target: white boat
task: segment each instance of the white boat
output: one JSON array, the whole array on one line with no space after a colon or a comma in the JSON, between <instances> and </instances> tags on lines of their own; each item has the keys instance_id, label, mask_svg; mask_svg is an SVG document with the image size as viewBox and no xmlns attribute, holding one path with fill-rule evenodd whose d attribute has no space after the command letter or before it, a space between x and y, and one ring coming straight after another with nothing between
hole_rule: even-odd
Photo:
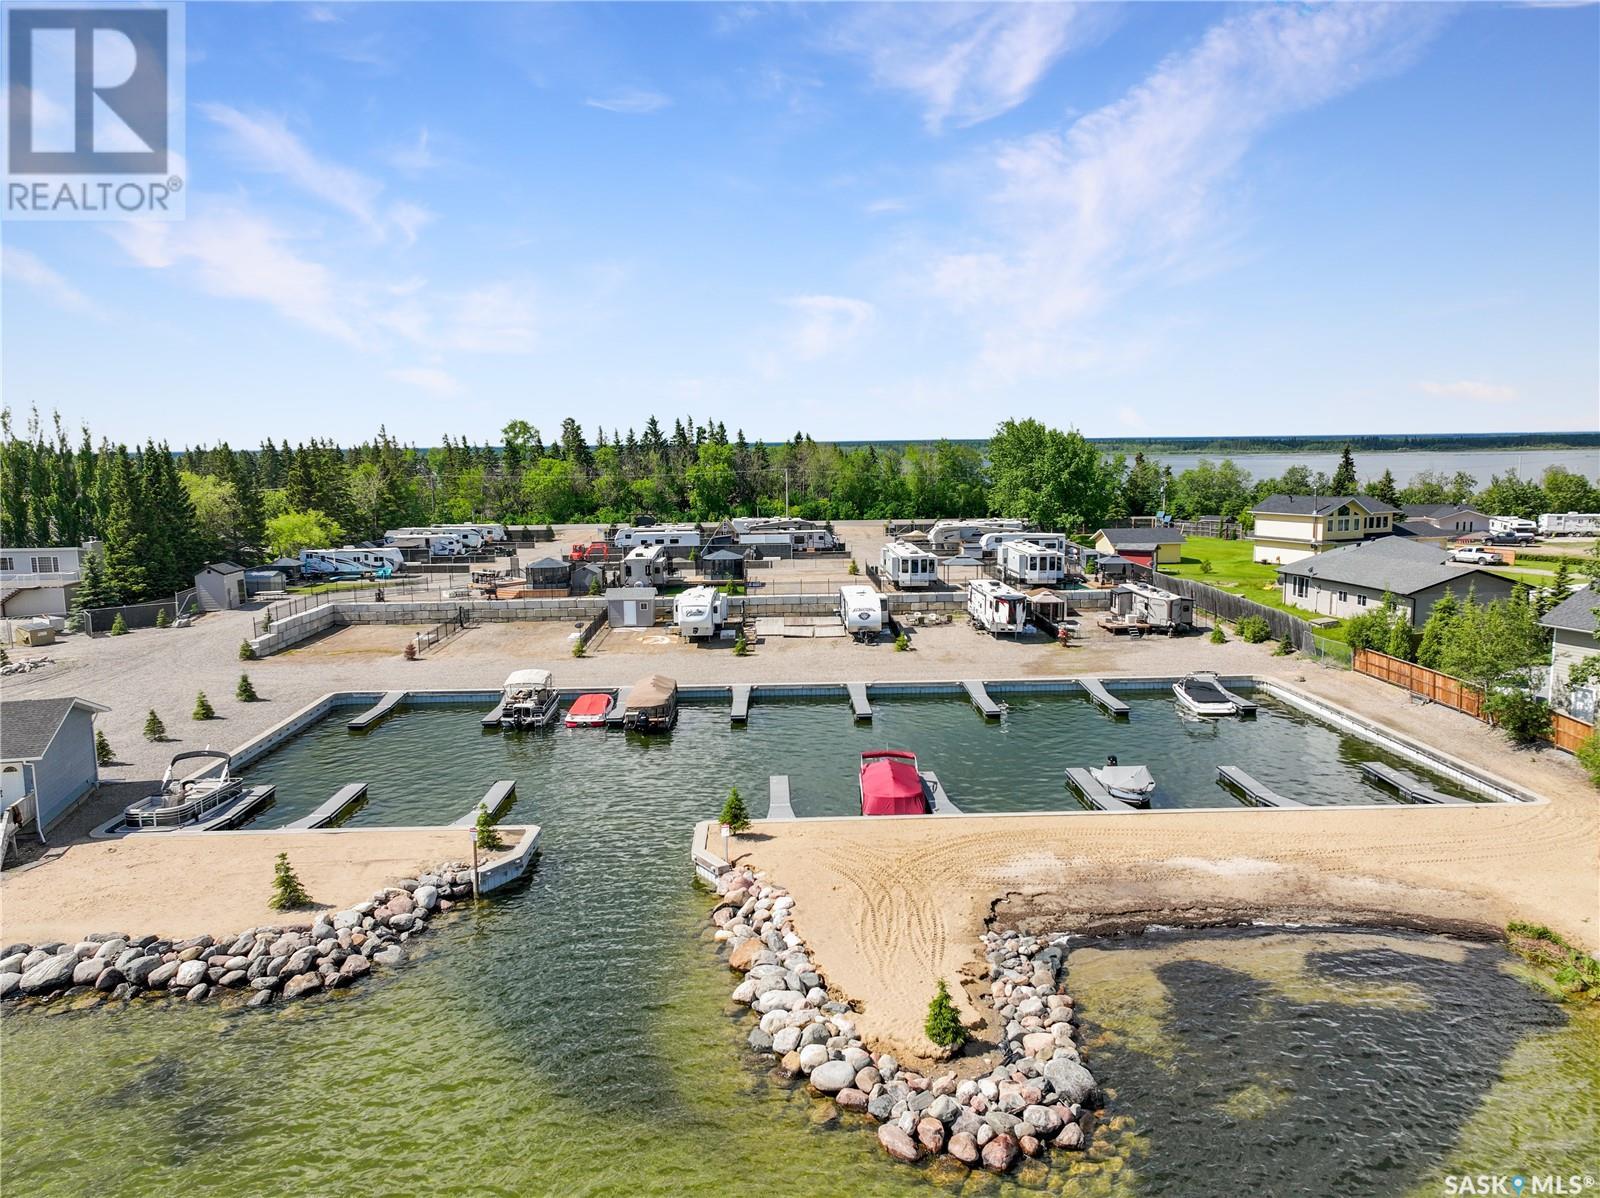
<instances>
[{"instance_id":1,"label":"white boat","mask_svg":"<svg viewBox=\"0 0 1600 1198\"><path fill-rule=\"evenodd\" d=\"M504 683L501 725L507 728L542 728L552 723L559 716L559 698L553 684L553 676L550 671L542 669L523 669L510 674Z\"/></svg>"},{"instance_id":2,"label":"white boat","mask_svg":"<svg viewBox=\"0 0 1600 1198\"><path fill-rule=\"evenodd\" d=\"M195 822L243 793L244 782L230 775L231 757L226 751L207 749L179 752L171 760L163 776L158 792L125 807L124 824L131 828L176 828ZM214 777L173 780L180 763L197 759L211 759L222 763L221 773Z\"/></svg>"},{"instance_id":3,"label":"white boat","mask_svg":"<svg viewBox=\"0 0 1600 1198\"><path fill-rule=\"evenodd\" d=\"M1172 685L1179 709L1198 716L1227 716L1237 714L1239 710L1237 702L1220 684L1216 674L1205 672L1190 673Z\"/></svg>"},{"instance_id":4,"label":"white boat","mask_svg":"<svg viewBox=\"0 0 1600 1198\"><path fill-rule=\"evenodd\" d=\"M1115 756L1111 756L1104 767L1097 768L1091 767L1088 773L1115 798L1135 806L1146 806L1157 783L1146 766L1120 766Z\"/></svg>"}]
</instances>

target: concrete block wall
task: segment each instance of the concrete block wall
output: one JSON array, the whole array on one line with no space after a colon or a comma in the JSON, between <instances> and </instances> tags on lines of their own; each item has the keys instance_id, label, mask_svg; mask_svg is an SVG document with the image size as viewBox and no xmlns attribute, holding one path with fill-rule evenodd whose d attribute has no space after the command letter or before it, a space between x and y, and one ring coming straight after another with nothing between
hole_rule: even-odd
<instances>
[{"instance_id":1,"label":"concrete block wall","mask_svg":"<svg viewBox=\"0 0 1600 1198\"><path fill-rule=\"evenodd\" d=\"M604 598L569 597L545 599L435 601L325 604L280 620L266 633L249 641L258 657L268 657L327 629L352 624L413 624L432 625L455 619L464 608L473 622L507 622L525 620L589 621L605 612Z\"/></svg>"},{"instance_id":2,"label":"concrete block wall","mask_svg":"<svg viewBox=\"0 0 1600 1198\"><path fill-rule=\"evenodd\" d=\"M278 620L265 634L250 639L250 643L257 657L265 657L282 651L297 643L332 627L336 623L335 612L342 606L329 603Z\"/></svg>"}]
</instances>

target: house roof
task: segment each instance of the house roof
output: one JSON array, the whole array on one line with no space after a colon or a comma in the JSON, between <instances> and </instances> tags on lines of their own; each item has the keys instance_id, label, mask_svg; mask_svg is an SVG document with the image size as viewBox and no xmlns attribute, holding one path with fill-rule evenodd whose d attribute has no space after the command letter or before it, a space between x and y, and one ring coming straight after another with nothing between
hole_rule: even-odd
<instances>
[{"instance_id":1,"label":"house roof","mask_svg":"<svg viewBox=\"0 0 1600 1198\"><path fill-rule=\"evenodd\" d=\"M206 564L202 569L201 573L210 572L224 575L243 572L243 567L229 561L219 561Z\"/></svg>"},{"instance_id":2,"label":"house roof","mask_svg":"<svg viewBox=\"0 0 1600 1198\"><path fill-rule=\"evenodd\" d=\"M33 761L42 758L71 710L75 707L81 707L95 713L106 712L107 708L76 696L50 699L8 700L0 703L0 759L8 761Z\"/></svg>"},{"instance_id":3,"label":"house roof","mask_svg":"<svg viewBox=\"0 0 1600 1198\"><path fill-rule=\"evenodd\" d=\"M1176 529L1151 527L1153 528L1107 528L1098 530L1097 537L1104 537L1115 549L1150 549L1162 544L1182 544L1185 539L1184 534Z\"/></svg>"},{"instance_id":4,"label":"house roof","mask_svg":"<svg viewBox=\"0 0 1600 1198\"><path fill-rule=\"evenodd\" d=\"M643 600L656 598L657 592L653 587L621 587L619 588L610 588L605 591L604 596L607 600Z\"/></svg>"},{"instance_id":5,"label":"house roof","mask_svg":"<svg viewBox=\"0 0 1600 1198\"><path fill-rule=\"evenodd\" d=\"M1368 513L1397 512L1401 510L1369 495L1354 496L1350 495L1336 496L1275 494L1265 498L1250 509L1253 514L1288 515L1325 515L1336 512L1343 505L1355 503Z\"/></svg>"},{"instance_id":6,"label":"house roof","mask_svg":"<svg viewBox=\"0 0 1600 1198\"><path fill-rule=\"evenodd\" d=\"M1403 509L1406 520L1426 520L1431 521L1452 517L1458 514L1465 513L1482 517L1484 513L1468 505L1448 503L1435 504L1408 505Z\"/></svg>"},{"instance_id":7,"label":"house roof","mask_svg":"<svg viewBox=\"0 0 1600 1198\"><path fill-rule=\"evenodd\" d=\"M736 551L728 549L717 549L702 555L700 559L702 562L709 561L744 561L744 555Z\"/></svg>"},{"instance_id":8,"label":"house roof","mask_svg":"<svg viewBox=\"0 0 1600 1198\"><path fill-rule=\"evenodd\" d=\"M1411 537L1437 537L1450 535L1453 530L1445 529L1427 520L1412 520L1408 519L1396 522L1392 525L1395 535Z\"/></svg>"},{"instance_id":9,"label":"house roof","mask_svg":"<svg viewBox=\"0 0 1600 1198\"><path fill-rule=\"evenodd\" d=\"M300 559L284 556L275 559L264 568L287 572L300 570L301 564Z\"/></svg>"},{"instance_id":10,"label":"house roof","mask_svg":"<svg viewBox=\"0 0 1600 1198\"><path fill-rule=\"evenodd\" d=\"M1400 596L1410 595L1438 584L1460 582L1462 594L1483 570L1449 564L1445 550L1402 537L1386 536L1344 546L1277 568L1279 576L1306 577L1323 584L1342 584L1387 591Z\"/></svg>"},{"instance_id":11,"label":"house roof","mask_svg":"<svg viewBox=\"0 0 1600 1198\"><path fill-rule=\"evenodd\" d=\"M552 571L567 572L570 568L570 563L554 557L547 556L527 563L523 570Z\"/></svg>"},{"instance_id":12,"label":"house roof","mask_svg":"<svg viewBox=\"0 0 1600 1198\"><path fill-rule=\"evenodd\" d=\"M1541 626L1554 629L1594 633L1598 627L1594 608L1600 607L1600 595L1591 589L1583 589L1576 592L1543 616L1540 621Z\"/></svg>"}]
</instances>

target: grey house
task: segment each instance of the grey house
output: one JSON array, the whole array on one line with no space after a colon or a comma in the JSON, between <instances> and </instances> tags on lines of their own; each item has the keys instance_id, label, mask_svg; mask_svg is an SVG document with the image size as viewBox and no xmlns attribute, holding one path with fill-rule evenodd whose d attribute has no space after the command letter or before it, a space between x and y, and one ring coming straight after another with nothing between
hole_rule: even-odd
<instances>
[{"instance_id":1,"label":"grey house","mask_svg":"<svg viewBox=\"0 0 1600 1198\"><path fill-rule=\"evenodd\" d=\"M1565 694L1568 707L1576 714L1594 711L1594 688L1582 688L1577 692L1572 691L1568 681L1571 669L1582 661L1600 654L1600 640L1596 640L1597 617L1594 610L1600 606L1600 594L1590 588L1577 591L1542 617L1540 624L1552 632L1551 690L1557 699Z\"/></svg>"},{"instance_id":2,"label":"grey house","mask_svg":"<svg viewBox=\"0 0 1600 1198\"><path fill-rule=\"evenodd\" d=\"M0 703L0 807L12 812L15 824L33 823L41 838L98 785L98 766L95 751L93 717L109 709L81 698L70 697L54 699L9 700Z\"/></svg>"},{"instance_id":3,"label":"grey house","mask_svg":"<svg viewBox=\"0 0 1600 1198\"><path fill-rule=\"evenodd\" d=\"M1394 596L1414 627L1421 625L1448 588L1460 600L1472 589L1480 603L1509 597L1514 587L1513 581L1477 567L1451 564L1442 548L1406 537L1388 536L1341 546L1278 568L1284 603L1342 619L1375 610L1386 591Z\"/></svg>"}]
</instances>

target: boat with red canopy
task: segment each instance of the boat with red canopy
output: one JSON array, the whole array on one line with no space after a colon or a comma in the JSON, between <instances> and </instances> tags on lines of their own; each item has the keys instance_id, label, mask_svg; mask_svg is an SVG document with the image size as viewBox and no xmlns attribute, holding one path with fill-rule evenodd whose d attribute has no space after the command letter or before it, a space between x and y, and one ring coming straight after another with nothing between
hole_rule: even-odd
<instances>
[{"instance_id":1,"label":"boat with red canopy","mask_svg":"<svg viewBox=\"0 0 1600 1198\"><path fill-rule=\"evenodd\" d=\"M568 709L564 722L568 728L604 726L614 703L614 696L608 693L598 692L580 695Z\"/></svg>"},{"instance_id":2,"label":"boat with red canopy","mask_svg":"<svg viewBox=\"0 0 1600 1198\"><path fill-rule=\"evenodd\" d=\"M919 815L930 813L930 807L915 753L901 750L876 750L862 753L859 774L862 815Z\"/></svg>"}]
</instances>

